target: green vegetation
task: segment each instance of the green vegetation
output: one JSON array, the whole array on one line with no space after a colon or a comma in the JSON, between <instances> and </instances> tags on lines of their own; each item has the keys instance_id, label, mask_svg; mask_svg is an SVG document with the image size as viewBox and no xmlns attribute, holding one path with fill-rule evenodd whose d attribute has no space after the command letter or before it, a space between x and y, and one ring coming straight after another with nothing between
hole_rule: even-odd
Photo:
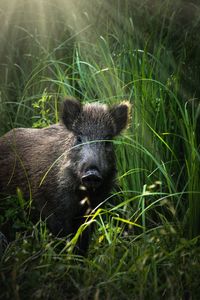
<instances>
[{"instance_id":1,"label":"green vegetation","mask_svg":"<svg viewBox=\"0 0 200 300\"><path fill-rule=\"evenodd\" d=\"M86 227L91 222L96 222L96 230L92 238L88 256L83 258L72 253L75 238L71 242L53 237L48 231L44 222L32 224L29 218L30 203L23 200L19 192L16 198L9 196L0 201L0 218L1 230L8 227L13 240L5 252L0 263L0 299L199 299L200 291L199 283L200 273L200 154L199 149L200 133L200 54L200 6L197 1L146 0L100 1L89 0L77 1L75 6L63 0L51 1L20 1L15 4L2 1L0 11L3 30L0 34L0 62L1 66L0 81L0 135L14 127L43 127L58 121L58 105L63 97L69 95L77 98L84 102L93 101L112 103L127 99L133 104L132 118L130 127L123 137L115 141L118 163L118 178L120 189L113 192L111 203L107 203L106 208L99 209L86 222ZM83 226L77 234L84 230Z\"/></svg>"}]
</instances>

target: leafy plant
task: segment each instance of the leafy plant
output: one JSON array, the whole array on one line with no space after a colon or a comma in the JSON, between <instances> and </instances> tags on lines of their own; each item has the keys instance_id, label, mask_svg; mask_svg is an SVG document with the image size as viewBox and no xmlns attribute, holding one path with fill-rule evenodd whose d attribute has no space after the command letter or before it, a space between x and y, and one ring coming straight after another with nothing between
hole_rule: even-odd
<instances>
[{"instance_id":1,"label":"leafy plant","mask_svg":"<svg viewBox=\"0 0 200 300\"><path fill-rule=\"evenodd\" d=\"M52 96L47 94L46 90L44 90L44 91L41 98L34 102L33 103L32 105L35 111L34 113L33 120L35 120L33 123L32 127L35 128L43 128L48 126L55 122L55 116L53 121L52 119L51 121L51 114L50 103ZM56 118L57 120L57 115Z\"/></svg>"}]
</instances>

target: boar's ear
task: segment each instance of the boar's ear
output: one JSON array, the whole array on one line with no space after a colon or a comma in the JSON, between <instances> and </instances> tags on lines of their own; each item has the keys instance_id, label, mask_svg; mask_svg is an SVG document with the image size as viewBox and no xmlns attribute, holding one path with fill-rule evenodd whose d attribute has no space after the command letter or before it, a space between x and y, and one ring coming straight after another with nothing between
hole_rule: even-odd
<instances>
[{"instance_id":1,"label":"boar's ear","mask_svg":"<svg viewBox=\"0 0 200 300\"><path fill-rule=\"evenodd\" d=\"M61 106L61 117L62 121L65 125L68 128L66 129L72 130L72 127L74 122L78 117L81 112L82 108L82 107L81 103L77 100L73 99L68 99L64 100Z\"/></svg>"},{"instance_id":2,"label":"boar's ear","mask_svg":"<svg viewBox=\"0 0 200 300\"><path fill-rule=\"evenodd\" d=\"M115 126L116 130L115 131L115 135L118 135L122 130L127 128L129 123L130 118L131 104L127 101L125 101L118 105L114 105L114 106L110 108L110 113L113 119Z\"/></svg>"}]
</instances>

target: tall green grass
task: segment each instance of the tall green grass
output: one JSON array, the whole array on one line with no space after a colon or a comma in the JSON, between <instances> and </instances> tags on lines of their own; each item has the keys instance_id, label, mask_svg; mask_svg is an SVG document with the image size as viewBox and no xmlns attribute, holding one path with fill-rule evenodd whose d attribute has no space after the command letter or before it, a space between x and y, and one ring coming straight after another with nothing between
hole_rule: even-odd
<instances>
[{"instance_id":1,"label":"tall green grass","mask_svg":"<svg viewBox=\"0 0 200 300\"><path fill-rule=\"evenodd\" d=\"M98 209L91 218L98 226L93 236L87 258L81 258L71 253L76 237L69 243L51 236L44 222L40 221L33 225L30 221L25 205L21 205L19 199L7 198L0 202L1 220L3 225L14 222L11 228L14 239L2 258L1 265L2 299L24 299L28 297L32 299L157 299L163 297L167 299L197 299L199 292L199 271L200 195L199 116L200 112L198 83L199 41L198 33L199 23L198 13L200 6L194 3L163 1L125 1L96 2L97 10L90 6L88 1L78 2L83 10L81 22L82 28L76 25L76 32L71 24L68 28L64 16L64 9L53 7L55 11L54 21L59 19L55 26L50 27L52 33L34 30L35 20L28 25L29 12L21 24L18 19L22 11L19 5L16 19L12 19L8 33L12 32L11 38L3 38L4 51L1 51L0 116L0 134L14 127L42 127L58 121L58 107L63 97L71 95L83 102L94 101L111 104L127 99L132 103L132 116L129 128L121 138L114 142L116 147L118 171L118 188L107 202L106 209ZM99 22L95 21L96 15L101 11ZM47 6L51 12L52 6L51 0ZM49 24L48 17L43 23ZM74 20L80 20L78 14ZM84 230L83 226L77 234Z\"/></svg>"}]
</instances>

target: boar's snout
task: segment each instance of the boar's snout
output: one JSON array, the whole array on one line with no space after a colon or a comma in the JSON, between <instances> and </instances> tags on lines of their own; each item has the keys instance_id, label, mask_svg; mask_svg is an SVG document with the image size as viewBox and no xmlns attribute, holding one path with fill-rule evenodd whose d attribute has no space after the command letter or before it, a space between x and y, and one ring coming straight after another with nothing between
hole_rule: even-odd
<instances>
[{"instance_id":1,"label":"boar's snout","mask_svg":"<svg viewBox=\"0 0 200 300\"><path fill-rule=\"evenodd\" d=\"M96 168L91 168L87 170L86 170L82 177L81 176L81 181L84 186L89 189L95 189L99 187L101 185L102 181L102 177L98 169Z\"/></svg>"}]
</instances>

